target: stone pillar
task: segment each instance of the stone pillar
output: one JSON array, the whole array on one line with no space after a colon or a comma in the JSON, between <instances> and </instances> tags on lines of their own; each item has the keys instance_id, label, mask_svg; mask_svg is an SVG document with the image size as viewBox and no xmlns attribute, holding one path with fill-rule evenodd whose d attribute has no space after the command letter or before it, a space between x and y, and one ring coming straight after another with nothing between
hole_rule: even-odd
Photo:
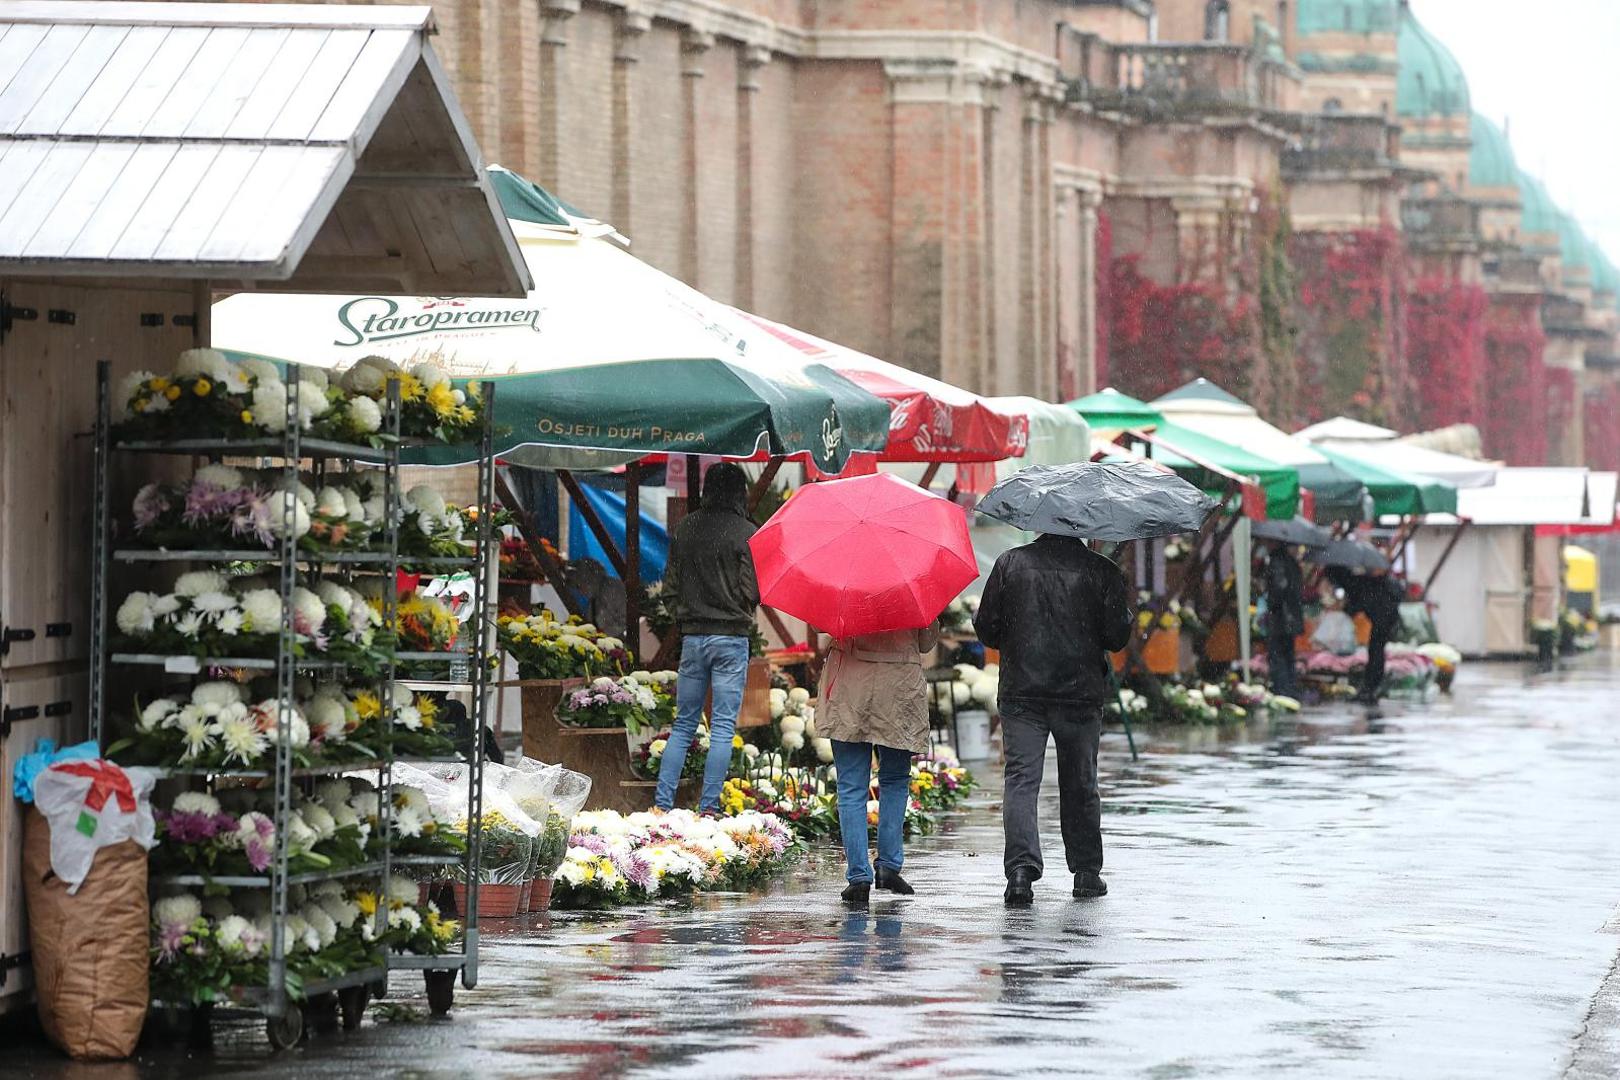
<instances>
[{"instance_id":1,"label":"stone pillar","mask_svg":"<svg viewBox=\"0 0 1620 1080\"><path fill-rule=\"evenodd\" d=\"M1053 310L1055 264L1052 247L1052 173L1050 157L1050 128L1053 118L1053 103L1041 87L1033 84L1026 89L1022 130L1020 248L1023 254L1019 268L1019 376L1011 391L1049 399L1056 394L1055 347L1055 321Z\"/></svg>"},{"instance_id":2,"label":"stone pillar","mask_svg":"<svg viewBox=\"0 0 1620 1080\"><path fill-rule=\"evenodd\" d=\"M701 131L699 80L704 76L705 58L715 41L711 33L689 27L683 31L681 49L683 140L682 174L685 203L682 210L680 240L680 276L689 285L700 289L700 264L701 220L699 185Z\"/></svg>"},{"instance_id":3,"label":"stone pillar","mask_svg":"<svg viewBox=\"0 0 1620 1080\"><path fill-rule=\"evenodd\" d=\"M567 46L569 21L580 11L580 0L540 0L539 11L541 22L539 58L539 89L536 145L533 154L537 182L554 192L560 185L561 111L567 82L562 69L563 60L562 51Z\"/></svg>"},{"instance_id":4,"label":"stone pillar","mask_svg":"<svg viewBox=\"0 0 1620 1080\"><path fill-rule=\"evenodd\" d=\"M755 269L754 174L755 158L754 135L754 102L761 87L760 72L770 59L769 48L745 44L738 53L736 176L735 304L744 310L752 311L755 304Z\"/></svg>"},{"instance_id":5,"label":"stone pillar","mask_svg":"<svg viewBox=\"0 0 1620 1080\"><path fill-rule=\"evenodd\" d=\"M612 164L611 223L627 234L634 235L633 174L635 162L634 70L640 58L642 42L651 25L651 16L635 10L626 10L620 16L616 27L612 92Z\"/></svg>"},{"instance_id":6,"label":"stone pillar","mask_svg":"<svg viewBox=\"0 0 1620 1080\"><path fill-rule=\"evenodd\" d=\"M1077 370L1076 396L1083 396L1098 391L1097 354L1098 314L1097 300L1100 275L1110 271L1098 263L1097 250L1099 211L1102 200L1101 188L1078 188L1080 244L1079 302L1080 328L1073 359Z\"/></svg>"},{"instance_id":7,"label":"stone pillar","mask_svg":"<svg viewBox=\"0 0 1620 1080\"><path fill-rule=\"evenodd\" d=\"M1220 232L1226 207L1224 198L1217 194L1177 196L1171 199L1172 209L1176 216L1178 246L1177 250L1176 275L1178 281L1221 281L1224 273L1220 251Z\"/></svg>"},{"instance_id":8,"label":"stone pillar","mask_svg":"<svg viewBox=\"0 0 1620 1080\"><path fill-rule=\"evenodd\" d=\"M999 322L1004 315L999 308L995 286L999 265L997 246L1000 230L1006 227L995 182L997 165L1002 150L996 131L1001 105L1001 93L1010 81L1004 74L994 73L984 79L981 95L982 104L980 120L982 167L980 171L979 201L982 206L982 234L977 249L978 281L974 294L979 303L979 343L971 362L972 382L968 385L977 392L993 395L999 392L996 358Z\"/></svg>"}]
</instances>

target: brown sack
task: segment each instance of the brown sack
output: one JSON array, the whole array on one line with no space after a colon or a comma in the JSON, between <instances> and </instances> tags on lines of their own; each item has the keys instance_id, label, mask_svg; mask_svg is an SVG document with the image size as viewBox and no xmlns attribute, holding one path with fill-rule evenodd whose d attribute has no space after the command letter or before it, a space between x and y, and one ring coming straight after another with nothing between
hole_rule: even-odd
<instances>
[{"instance_id":1,"label":"brown sack","mask_svg":"<svg viewBox=\"0 0 1620 1080\"><path fill-rule=\"evenodd\" d=\"M39 1015L46 1035L70 1056L81 1059L127 1058L134 1050L148 1009L148 919L147 852L131 840L98 849L90 873L74 896L51 869L49 823L34 807L28 807L24 838L23 871Z\"/></svg>"}]
</instances>

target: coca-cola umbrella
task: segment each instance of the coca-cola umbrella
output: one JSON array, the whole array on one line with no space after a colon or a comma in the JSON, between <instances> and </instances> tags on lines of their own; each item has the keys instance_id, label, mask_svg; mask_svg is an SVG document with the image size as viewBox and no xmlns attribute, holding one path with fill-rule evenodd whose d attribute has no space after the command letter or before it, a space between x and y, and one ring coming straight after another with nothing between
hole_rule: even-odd
<instances>
[{"instance_id":1,"label":"coca-cola umbrella","mask_svg":"<svg viewBox=\"0 0 1620 1080\"><path fill-rule=\"evenodd\" d=\"M1066 465L1031 466L998 483L978 506L979 512L1027 531L1107 541L1123 541L1197 531L1219 504L1190 483L1149 460L1118 463L1079 462Z\"/></svg>"},{"instance_id":2,"label":"coca-cola umbrella","mask_svg":"<svg viewBox=\"0 0 1620 1080\"><path fill-rule=\"evenodd\" d=\"M977 577L978 571L964 512L956 504L885 473L809 485L798 490L750 540L762 602L839 638L886 631L920 628L932 622L952 599Z\"/></svg>"}]
</instances>

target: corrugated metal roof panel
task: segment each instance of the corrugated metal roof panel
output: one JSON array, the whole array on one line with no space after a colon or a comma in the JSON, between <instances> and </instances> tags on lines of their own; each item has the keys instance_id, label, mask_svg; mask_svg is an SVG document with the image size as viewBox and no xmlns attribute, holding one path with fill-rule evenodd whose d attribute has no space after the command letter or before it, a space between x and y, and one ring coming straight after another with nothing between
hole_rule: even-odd
<instances>
[{"instance_id":1,"label":"corrugated metal roof panel","mask_svg":"<svg viewBox=\"0 0 1620 1080\"><path fill-rule=\"evenodd\" d=\"M519 292L528 272L479 170L477 150L424 34L433 26L426 7L4 0L0 5L0 273L130 273L269 282L290 280L318 232L336 230L311 277L336 282L345 274L401 274L417 288ZM356 174L362 200L379 191L388 239L357 247L333 212ZM465 236L434 235L433 225L471 207L488 218ZM421 153L400 158L401 132L427 131ZM364 157L380 130L377 155Z\"/></svg>"}]
</instances>

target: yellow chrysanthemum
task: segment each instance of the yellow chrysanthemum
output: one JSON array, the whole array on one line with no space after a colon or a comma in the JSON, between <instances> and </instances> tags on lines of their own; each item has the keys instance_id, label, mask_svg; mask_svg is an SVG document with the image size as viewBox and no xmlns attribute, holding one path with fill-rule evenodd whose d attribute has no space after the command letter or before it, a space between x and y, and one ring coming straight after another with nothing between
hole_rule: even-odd
<instances>
[{"instance_id":1,"label":"yellow chrysanthemum","mask_svg":"<svg viewBox=\"0 0 1620 1080\"><path fill-rule=\"evenodd\" d=\"M170 384L164 392L164 396L171 401L177 400L181 395L181 389L177 386Z\"/></svg>"},{"instance_id":2,"label":"yellow chrysanthemum","mask_svg":"<svg viewBox=\"0 0 1620 1080\"><path fill-rule=\"evenodd\" d=\"M364 916L374 916L377 908L377 896L368 890L355 893L354 902Z\"/></svg>"},{"instance_id":3,"label":"yellow chrysanthemum","mask_svg":"<svg viewBox=\"0 0 1620 1080\"><path fill-rule=\"evenodd\" d=\"M211 382L205 378L198 378L193 385L193 391L198 397L206 396L211 392L212 386Z\"/></svg>"},{"instance_id":4,"label":"yellow chrysanthemum","mask_svg":"<svg viewBox=\"0 0 1620 1080\"><path fill-rule=\"evenodd\" d=\"M381 701L376 693L369 691L361 691L353 698L353 705L358 716L363 720L369 720L381 715Z\"/></svg>"},{"instance_id":5,"label":"yellow chrysanthemum","mask_svg":"<svg viewBox=\"0 0 1620 1080\"><path fill-rule=\"evenodd\" d=\"M241 419L244 423L253 423L254 419L254 416L251 410L243 409L240 415Z\"/></svg>"},{"instance_id":6,"label":"yellow chrysanthemum","mask_svg":"<svg viewBox=\"0 0 1620 1080\"><path fill-rule=\"evenodd\" d=\"M437 416L446 417L452 414L457 406L450 383L442 382L432 387L426 394L426 402Z\"/></svg>"}]
</instances>

